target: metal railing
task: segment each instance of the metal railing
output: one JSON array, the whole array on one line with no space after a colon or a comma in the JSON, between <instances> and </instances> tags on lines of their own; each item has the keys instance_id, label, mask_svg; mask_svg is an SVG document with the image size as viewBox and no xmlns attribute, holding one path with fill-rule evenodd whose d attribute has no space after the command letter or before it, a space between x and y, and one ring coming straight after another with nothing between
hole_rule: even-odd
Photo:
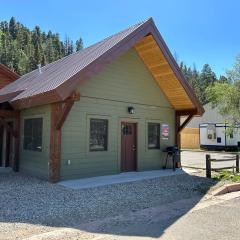
<instances>
[{"instance_id":1,"label":"metal railing","mask_svg":"<svg viewBox=\"0 0 240 240\"><path fill-rule=\"evenodd\" d=\"M231 158L217 159L211 159L211 157L208 153L206 156L206 176L207 178L211 178L211 171L218 171L228 169L235 169L238 174L239 172L239 155L235 155L235 156ZM227 162L230 161L236 161L236 166L219 167L215 167L213 168L211 163L214 162Z\"/></svg>"}]
</instances>

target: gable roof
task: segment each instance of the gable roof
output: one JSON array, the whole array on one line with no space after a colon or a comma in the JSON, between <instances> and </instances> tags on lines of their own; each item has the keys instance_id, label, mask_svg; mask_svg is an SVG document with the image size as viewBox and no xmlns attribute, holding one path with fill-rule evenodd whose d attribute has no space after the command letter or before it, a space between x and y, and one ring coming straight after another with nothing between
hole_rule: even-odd
<instances>
[{"instance_id":1,"label":"gable roof","mask_svg":"<svg viewBox=\"0 0 240 240\"><path fill-rule=\"evenodd\" d=\"M8 101L16 108L23 108L50 103L64 100L72 94L81 83L88 80L97 73L108 63L112 61L132 47L136 47L135 48L157 81L158 81L149 65L149 61L145 61L144 48L151 49L151 42L145 45L147 39L151 37L158 49L152 50L157 63L161 63L163 59L163 66L170 68L169 76L165 75L159 75L160 79L165 79L165 85L158 82L161 89L165 92L167 97L176 110L194 110L196 114L202 114L203 109L194 93L184 78L176 63L151 18L146 21L135 25L127 29L105 39L89 47L72 54L45 66L41 68L41 74L37 69L23 76L19 79L0 90L0 102ZM176 85L180 88L178 92L174 91L170 94L169 88ZM169 78L175 78L175 82L171 83ZM178 104L183 101L185 104ZM162 54L157 56L157 52Z\"/></svg>"}]
</instances>

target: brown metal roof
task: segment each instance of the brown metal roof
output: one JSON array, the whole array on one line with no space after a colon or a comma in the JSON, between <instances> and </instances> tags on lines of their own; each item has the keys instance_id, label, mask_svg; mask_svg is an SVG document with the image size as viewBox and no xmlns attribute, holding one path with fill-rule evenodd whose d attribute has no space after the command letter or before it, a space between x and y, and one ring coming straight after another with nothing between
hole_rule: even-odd
<instances>
[{"instance_id":1,"label":"brown metal roof","mask_svg":"<svg viewBox=\"0 0 240 240\"><path fill-rule=\"evenodd\" d=\"M165 47L166 58L181 82L189 97L194 104L199 113L203 110L192 90L187 83L176 64L159 33L152 19L151 18L146 21L135 25L127 29L105 39L89 47L42 67L40 74L37 69L23 76L16 81L8 85L0 90L0 102L8 101L16 108L24 108L64 100L69 97L80 83L89 79L100 70L108 63L130 48L146 35L152 34L161 49Z\"/></svg>"},{"instance_id":2,"label":"brown metal roof","mask_svg":"<svg viewBox=\"0 0 240 240\"><path fill-rule=\"evenodd\" d=\"M19 78L21 76L19 75L13 71L8 67L5 65L1 63L0 64L0 70L6 74L7 76L13 80L15 80Z\"/></svg>"}]
</instances>

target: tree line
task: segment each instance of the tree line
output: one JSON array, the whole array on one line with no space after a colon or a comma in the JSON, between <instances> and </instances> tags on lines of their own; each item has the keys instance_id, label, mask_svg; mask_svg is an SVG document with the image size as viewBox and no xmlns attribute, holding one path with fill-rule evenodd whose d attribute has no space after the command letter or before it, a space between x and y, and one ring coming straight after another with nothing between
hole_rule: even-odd
<instances>
[{"instance_id":1,"label":"tree line","mask_svg":"<svg viewBox=\"0 0 240 240\"><path fill-rule=\"evenodd\" d=\"M59 33L54 33L51 31L45 32L41 30L39 26L37 26L32 30L26 27L22 23L15 21L17 20L13 17L8 21L0 21L0 62L8 66L9 68L22 75L36 69L38 64L45 65L59 59L83 48L83 41L81 37L74 43L67 35L64 41L61 41Z\"/></svg>"},{"instance_id":2,"label":"tree line","mask_svg":"<svg viewBox=\"0 0 240 240\"><path fill-rule=\"evenodd\" d=\"M180 61L179 66L185 78L193 89L199 100L203 105L209 102L210 101L208 96L207 95L207 88L212 86L216 83L227 83L228 81L227 77L223 75L221 75L218 79L215 73L211 68L209 64L204 64L200 72L197 70L195 65L192 66L194 67L188 67L185 63L181 62Z\"/></svg>"}]
</instances>

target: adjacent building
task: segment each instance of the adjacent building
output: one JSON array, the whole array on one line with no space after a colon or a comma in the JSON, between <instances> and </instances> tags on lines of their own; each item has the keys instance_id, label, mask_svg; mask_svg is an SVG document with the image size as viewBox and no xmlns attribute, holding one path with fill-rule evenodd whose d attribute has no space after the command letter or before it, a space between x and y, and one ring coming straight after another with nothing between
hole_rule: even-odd
<instances>
[{"instance_id":1,"label":"adjacent building","mask_svg":"<svg viewBox=\"0 0 240 240\"><path fill-rule=\"evenodd\" d=\"M181 148L186 149L198 149L200 148L210 150L233 150L238 148L240 144L240 132L238 127L235 127L231 134L228 130L229 126L226 119L220 114L218 108L213 108L210 102L204 106L205 112L201 117L196 116L188 123L181 133Z\"/></svg>"}]
</instances>

